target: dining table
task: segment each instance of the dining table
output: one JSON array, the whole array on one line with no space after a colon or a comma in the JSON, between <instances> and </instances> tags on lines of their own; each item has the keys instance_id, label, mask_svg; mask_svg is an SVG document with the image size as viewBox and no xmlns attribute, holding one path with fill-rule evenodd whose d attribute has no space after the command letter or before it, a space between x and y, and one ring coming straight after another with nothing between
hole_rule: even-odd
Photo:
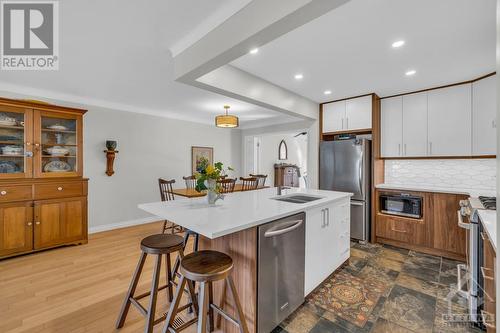
<instances>
[{"instance_id":1,"label":"dining table","mask_svg":"<svg viewBox=\"0 0 500 333\"><path fill-rule=\"evenodd\" d=\"M206 195L206 191L197 192L194 188L179 188L177 189L173 189L172 193L173 192L176 196L177 195L185 197L190 198L202 197ZM240 192L244 189L242 184L235 184L234 192ZM267 188L269 188L269 186L261 186L256 189L257 190Z\"/></svg>"}]
</instances>

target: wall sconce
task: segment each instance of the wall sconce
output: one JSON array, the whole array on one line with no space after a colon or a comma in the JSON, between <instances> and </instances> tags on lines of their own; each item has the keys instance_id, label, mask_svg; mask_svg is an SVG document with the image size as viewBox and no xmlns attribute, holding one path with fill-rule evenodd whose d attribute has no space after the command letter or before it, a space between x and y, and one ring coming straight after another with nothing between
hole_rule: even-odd
<instances>
[{"instance_id":1,"label":"wall sconce","mask_svg":"<svg viewBox=\"0 0 500 333\"><path fill-rule=\"evenodd\" d=\"M108 149L103 151L106 153L107 162L106 173L108 176L112 176L114 173L113 166L115 158L115 154L119 151L115 150L117 146L117 141L107 140L106 143L106 148Z\"/></svg>"}]
</instances>

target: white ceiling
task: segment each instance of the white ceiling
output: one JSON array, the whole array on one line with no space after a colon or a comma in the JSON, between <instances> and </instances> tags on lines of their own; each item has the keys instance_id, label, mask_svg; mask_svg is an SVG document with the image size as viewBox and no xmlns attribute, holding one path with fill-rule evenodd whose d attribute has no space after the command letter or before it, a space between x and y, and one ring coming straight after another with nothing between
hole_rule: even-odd
<instances>
[{"instance_id":1,"label":"white ceiling","mask_svg":"<svg viewBox=\"0 0 500 333\"><path fill-rule=\"evenodd\" d=\"M232 65L315 101L320 102L374 92L383 96L472 79L495 70L496 30L496 0L352 0L341 7L283 36L260 48L258 54L249 54L234 61ZM406 45L399 49L392 49L391 43L400 39L406 40ZM409 78L403 74L410 69L415 69L417 74ZM296 73L302 73L305 77L299 81L293 78ZM332 90L332 95L323 95L324 90Z\"/></svg>"},{"instance_id":2,"label":"white ceiling","mask_svg":"<svg viewBox=\"0 0 500 333\"><path fill-rule=\"evenodd\" d=\"M252 127L294 121L298 119L247 103L182 84L173 81L173 64L172 53L178 53L247 4L250 0L151 0L146 2L115 0L66 0L60 2L60 71L1 71L0 76L0 90L13 91L19 93L78 103L172 117L213 124L215 115L223 112L223 104L230 104L232 112L240 117L242 127Z\"/></svg>"}]
</instances>

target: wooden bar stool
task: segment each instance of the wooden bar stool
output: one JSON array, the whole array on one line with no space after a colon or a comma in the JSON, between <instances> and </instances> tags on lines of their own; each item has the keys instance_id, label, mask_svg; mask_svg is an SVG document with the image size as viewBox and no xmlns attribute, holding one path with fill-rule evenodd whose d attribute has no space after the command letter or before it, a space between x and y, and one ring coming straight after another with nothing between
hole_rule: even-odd
<instances>
[{"instance_id":1,"label":"wooden bar stool","mask_svg":"<svg viewBox=\"0 0 500 333\"><path fill-rule=\"evenodd\" d=\"M195 281L200 283L199 290L199 298L198 302L199 306L197 333L206 333L207 329L207 319L209 326L209 332L214 331L214 311L238 327L241 333L249 333L245 318L233 279L230 274L233 268L233 261L231 257L221 252L209 250L205 250L189 254L182 258L180 265L181 278L174 299L171 304L162 333L175 333L181 330L174 327L174 322L179 311L179 302L181 297L181 293L186 283ZM233 318L220 307L214 304L213 299L213 282L224 280L232 294L237 312L236 313L237 318Z\"/></svg>"},{"instance_id":2,"label":"wooden bar stool","mask_svg":"<svg viewBox=\"0 0 500 333\"><path fill-rule=\"evenodd\" d=\"M173 294L173 282L170 257L171 254L177 252L179 257L183 259L183 238L177 235L165 234L156 234L144 238L141 242L141 248L142 252L127 293L119 314L116 324L116 328L121 328L123 326L131 304L135 306L139 311L143 315L147 318L144 332L148 333L153 332L153 326L166 319L166 315L159 318L155 319L156 304L158 291L167 289L167 295L170 302L172 302ZM135 296L135 292L148 254L156 255L151 291ZM159 283L161 268L162 255L165 255L166 271L166 285L159 287ZM189 282L188 286L191 299L193 303L186 306L183 309L192 305L197 309L196 299L193 284ZM147 309L139 303L139 300L150 295L149 306Z\"/></svg>"}]
</instances>

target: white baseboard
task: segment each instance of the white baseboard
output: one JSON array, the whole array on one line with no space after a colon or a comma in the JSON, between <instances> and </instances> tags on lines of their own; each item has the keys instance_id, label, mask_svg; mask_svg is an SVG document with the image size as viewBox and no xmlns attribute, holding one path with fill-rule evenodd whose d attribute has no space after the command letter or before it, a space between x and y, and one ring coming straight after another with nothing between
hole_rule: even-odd
<instances>
[{"instance_id":1,"label":"white baseboard","mask_svg":"<svg viewBox=\"0 0 500 333\"><path fill-rule=\"evenodd\" d=\"M149 217L140 219L125 221L109 224L98 226L89 227L88 233L91 234L106 231L123 228L138 225L161 221L161 218L156 217L152 216L154 217Z\"/></svg>"}]
</instances>

